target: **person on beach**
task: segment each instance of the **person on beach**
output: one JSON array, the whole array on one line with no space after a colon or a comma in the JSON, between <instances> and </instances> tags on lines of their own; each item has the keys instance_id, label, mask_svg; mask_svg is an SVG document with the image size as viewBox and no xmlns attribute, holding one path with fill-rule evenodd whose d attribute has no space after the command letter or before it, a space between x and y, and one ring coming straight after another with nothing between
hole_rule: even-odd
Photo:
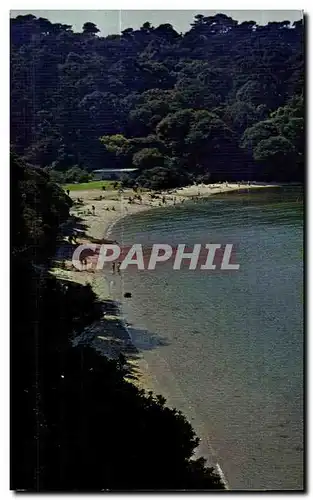
<instances>
[{"instance_id":1,"label":"person on beach","mask_svg":"<svg viewBox=\"0 0 313 500\"><path fill-rule=\"evenodd\" d=\"M87 260L86 256L82 255L80 255L79 259L80 261L80 265L81 263L82 268L87 266Z\"/></svg>"},{"instance_id":2,"label":"person on beach","mask_svg":"<svg viewBox=\"0 0 313 500\"><path fill-rule=\"evenodd\" d=\"M112 273L115 274L116 263L114 261L112 264Z\"/></svg>"},{"instance_id":3,"label":"person on beach","mask_svg":"<svg viewBox=\"0 0 313 500\"><path fill-rule=\"evenodd\" d=\"M66 191L68 196L69 196L70 192L70 190L68 188Z\"/></svg>"},{"instance_id":4,"label":"person on beach","mask_svg":"<svg viewBox=\"0 0 313 500\"><path fill-rule=\"evenodd\" d=\"M94 216L95 214L95 207L96 206L92 205L92 212Z\"/></svg>"},{"instance_id":5,"label":"person on beach","mask_svg":"<svg viewBox=\"0 0 313 500\"><path fill-rule=\"evenodd\" d=\"M120 273L121 262L118 262L117 265L117 271L119 275Z\"/></svg>"}]
</instances>

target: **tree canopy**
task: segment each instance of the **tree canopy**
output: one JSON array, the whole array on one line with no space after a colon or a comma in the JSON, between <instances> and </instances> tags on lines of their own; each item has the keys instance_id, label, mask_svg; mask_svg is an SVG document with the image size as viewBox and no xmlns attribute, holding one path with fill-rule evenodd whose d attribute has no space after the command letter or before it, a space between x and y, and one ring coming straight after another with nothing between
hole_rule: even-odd
<instances>
[{"instance_id":1,"label":"tree canopy","mask_svg":"<svg viewBox=\"0 0 313 500\"><path fill-rule=\"evenodd\" d=\"M186 33L177 33L169 23L154 27L148 21L139 29L126 28L119 34L113 34L103 37L95 24L86 21L81 32L73 32L71 26L28 15L11 19L11 135L14 151L36 165L63 171L76 166L85 170L117 166L121 168L134 166L140 150L149 147L144 141L150 136L155 136L159 142L159 153L170 158L180 156L180 171L189 179L199 174L199 169L217 179L252 179L281 178L281 169L275 170L275 162L264 163L255 155L248 139L260 122L275 122L279 128L278 133L292 144L298 152L302 125L290 118L303 118L304 62L304 26L302 21L291 24L288 20L259 25L253 21L241 23L222 13L212 16L197 15ZM286 164L283 176L287 180L303 179L303 157L296 153L296 169L291 161ZM101 138L123 136L128 143L128 151L112 152ZM291 116L290 107L294 107L296 100L302 109L301 116ZM282 112L290 115L289 126L278 125L278 117L282 124ZM204 121L196 112L209 113ZM263 124L257 130L265 129Z\"/></svg>"},{"instance_id":2,"label":"tree canopy","mask_svg":"<svg viewBox=\"0 0 313 500\"><path fill-rule=\"evenodd\" d=\"M110 360L82 344L74 347L72 341L94 322L101 319L105 307L113 307L112 301L107 305L99 302L90 285L84 286L67 280L57 279L49 272L51 259L54 255L62 224L68 219L71 200L49 177L42 169L27 165L12 152L11 157L11 202L12 224L11 242L12 256L11 262L12 280L11 298L14 309L11 319L11 432L11 489L41 492L66 491L65 492L182 489L224 489L223 485L213 469L207 466L203 458L195 459L193 455L199 441L192 427L180 411L167 407L164 397L140 390L127 380L126 358L116 361Z\"/></svg>"}]
</instances>

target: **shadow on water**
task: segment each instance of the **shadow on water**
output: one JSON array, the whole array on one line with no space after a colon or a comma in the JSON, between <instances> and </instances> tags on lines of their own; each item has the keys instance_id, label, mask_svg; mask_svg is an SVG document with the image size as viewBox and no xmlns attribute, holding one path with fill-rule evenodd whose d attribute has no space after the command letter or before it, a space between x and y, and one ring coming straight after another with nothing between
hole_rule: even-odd
<instances>
[{"instance_id":1,"label":"shadow on water","mask_svg":"<svg viewBox=\"0 0 313 500\"><path fill-rule=\"evenodd\" d=\"M73 346L77 346L84 345L93 347L99 354L120 362L125 356L123 363L123 368L126 378L136 380L139 376L139 371L136 362L141 359L140 351L156 349L159 347L169 345L168 339L164 336L153 333L145 329L136 328L130 324L126 322L122 315L122 305L119 301L111 299L102 299L100 303L102 314L102 318L89 325L81 334L76 336L73 340ZM61 229L61 236L55 261L55 264L71 259L74 251L78 245L77 238L87 238L87 226L79 216L71 216ZM112 243L117 241L104 238L94 238L88 235L88 241L95 244ZM80 285L70 285L81 287Z\"/></svg>"},{"instance_id":2,"label":"shadow on water","mask_svg":"<svg viewBox=\"0 0 313 500\"><path fill-rule=\"evenodd\" d=\"M120 354L125 354L133 359L135 355L139 355L140 351L151 350L159 347L168 345L167 339L157 334L152 333L147 330L136 328L126 322L122 315L122 305L119 301L111 299L101 299L100 304L103 317L89 326L78 336L74 338L73 345L88 345L92 346L101 354L110 358L117 359ZM78 245L77 238L81 238L86 237L87 226L79 216L71 216L66 223L63 224L61 232L61 238L54 264L61 265L66 260L71 260L74 251ZM95 238L88 236L88 240L95 244L112 243L117 241L104 238Z\"/></svg>"},{"instance_id":3,"label":"shadow on water","mask_svg":"<svg viewBox=\"0 0 313 500\"><path fill-rule=\"evenodd\" d=\"M167 338L158 334L151 333L151 332L145 329L137 328L128 326L128 330L131 336L133 343L139 351L143 351L157 349L158 347L167 346L170 344Z\"/></svg>"},{"instance_id":4,"label":"shadow on water","mask_svg":"<svg viewBox=\"0 0 313 500\"><path fill-rule=\"evenodd\" d=\"M151 332L145 329L136 328L126 322L121 314L120 303L112 299L101 300L101 305L103 317L89 326L78 336L73 339L73 346L79 346L83 345L92 347L101 355L119 362L121 358L125 359L122 364L125 375L128 379L139 379L140 372L135 362L142 359L141 352L143 351L155 349L159 347L170 345L167 338Z\"/></svg>"}]
</instances>

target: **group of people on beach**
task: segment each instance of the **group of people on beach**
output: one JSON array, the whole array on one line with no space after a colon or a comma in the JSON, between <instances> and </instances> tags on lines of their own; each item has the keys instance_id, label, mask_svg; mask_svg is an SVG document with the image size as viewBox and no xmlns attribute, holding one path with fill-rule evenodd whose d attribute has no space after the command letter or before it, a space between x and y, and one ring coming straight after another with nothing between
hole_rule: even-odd
<instances>
[{"instance_id":1,"label":"group of people on beach","mask_svg":"<svg viewBox=\"0 0 313 500\"><path fill-rule=\"evenodd\" d=\"M119 275L120 273L121 262L113 262L112 265L112 272L114 275L116 270Z\"/></svg>"}]
</instances>

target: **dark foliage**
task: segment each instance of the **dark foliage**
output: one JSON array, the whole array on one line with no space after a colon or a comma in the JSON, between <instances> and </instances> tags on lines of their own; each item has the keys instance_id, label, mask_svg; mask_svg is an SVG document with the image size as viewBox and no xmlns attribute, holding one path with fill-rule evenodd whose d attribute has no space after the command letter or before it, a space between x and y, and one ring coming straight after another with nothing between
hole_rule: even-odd
<instances>
[{"instance_id":1,"label":"dark foliage","mask_svg":"<svg viewBox=\"0 0 313 500\"><path fill-rule=\"evenodd\" d=\"M34 263L39 264L54 253L60 225L68 218L71 200L58 185L50 181L49 175L41 169L30 166L25 166L17 157L14 153L11 153L11 184L15 186L11 199L12 219L14 229L11 242L13 255L17 254L22 256L26 260L30 260Z\"/></svg>"},{"instance_id":2,"label":"dark foliage","mask_svg":"<svg viewBox=\"0 0 313 500\"><path fill-rule=\"evenodd\" d=\"M68 217L70 200L42 171L26 165L12 153L11 158L11 200L12 206L11 257L11 275L12 279L11 298L12 311L11 320L11 488L32 491L89 491L155 489L222 489L223 485L212 469L206 467L204 461L191 458L198 441L191 426L180 412L167 408L163 397L144 393L125 380L125 358L121 356L119 362L109 361L88 347L72 347L71 340L93 322L102 316L104 306L98 302L90 286L84 286L56 279L49 273L48 260L54 253L60 222Z\"/></svg>"},{"instance_id":3,"label":"dark foliage","mask_svg":"<svg viewBox=\"0 0 313 500\"><path fill-rule=\"evenodd\" d=\"M303 176L303 153L299 151L301 123L294 123L288 109L302 98L304 85L303 22L272 22L260 27L254 21L239 23L225 15L197 16L186 34L178 34L169 23L154 28L147 22L138 30L126 29L119 35L99 36L97 26L86 21L80 33L74 33L69 25L51 23L47 20L29 15L11 19L11 136L15 151L33 164L62 171L78 166L88 171L106 166L127 167L138 164L141 169L157 168L168 185L163 169L168 163L167 158L179 157L179 168L185 179L205 177L210 173L212 180L230 179L268 179L301 180ZM285 113L284 122L290 118L291 123L274 131L273 140L269 136L265 145L255 138L253 148L248 147L246 139L260 122L276 120L272 113ZM146 149L159 150L149 157ZM280 160L284 157L289 157L285 164Z\"/></svg>"}]
</instances>

